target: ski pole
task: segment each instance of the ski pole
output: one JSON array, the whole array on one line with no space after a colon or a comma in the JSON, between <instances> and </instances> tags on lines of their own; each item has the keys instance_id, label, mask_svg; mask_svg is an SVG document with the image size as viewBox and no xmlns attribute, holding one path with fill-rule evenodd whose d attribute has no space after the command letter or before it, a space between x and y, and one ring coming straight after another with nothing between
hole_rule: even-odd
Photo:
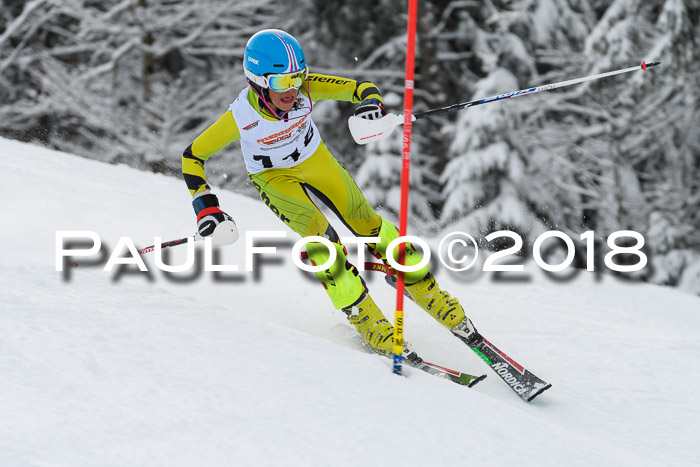
<instances>
[{"instance_id":1,"label":"ski pole","mask_svg":"<svg viewBox=\"0 0 700 467\"><path fill-rule=\"evenodd\" d=\"M412 120L418 120L436 115L503 100L524 95L547 91L572 85L639 70L646 72L648 68L660 65L659 61L647 63L643 61L641 65L564 81L524 89L462 103L455 104L441 108L416 113L412 115ZM404 123L404 116L390 113L378 120L368 120L353 116L350 117L348 122L350 131L357 144L366 144L372 141L377 141L388 137L396 126Z\"/></svg>"},{"instance_id":2,"label":"ski pole","mask_svg":"<svg viewBox=\"0 0 700 467\"><path fill-rule=\"evenodd\" d=\"M160 248L165 248L177 246L186 243L189 239L193 239L197 240L195 236L192 236L179 239L161 243ZM152 245L136 251L140 254L149 253L155 250L155 245Z\"/></svg>"},{"instance_id":3,"label":"ski pole","mask_svg":"<svg viewBox=\"0 0 700 467\"><path fill-rule=\"evenodd\" d=\"M430 110L413 114L415 120L426 118L439 114L455 111L479 105L498 101L510 98L534 93L547 91L572 85L639 70L646 72L648 68L660 65L659 61L654 62L647 64L643 61L641 66L635 66L617 70L555 83L538 86L511 92L476 100L452 105L437 109Z\"/></svg>"},{"instance_id":4,"label":"ski pole","mask_svg":"<svg viewBox=\"0 0 700 467\"><path fill-rule=\"evenodd\" d=\"M186 243L191 239L197 240L195 236L187 237L175 240L164 242L160 244L161 249L180 245ZM155 245L152 245L136 251L139 255L152 252L155 248ZM70 266L74 268L80 266L80 263L76 262L72 262Z\"/></svg>"}]
</instances>

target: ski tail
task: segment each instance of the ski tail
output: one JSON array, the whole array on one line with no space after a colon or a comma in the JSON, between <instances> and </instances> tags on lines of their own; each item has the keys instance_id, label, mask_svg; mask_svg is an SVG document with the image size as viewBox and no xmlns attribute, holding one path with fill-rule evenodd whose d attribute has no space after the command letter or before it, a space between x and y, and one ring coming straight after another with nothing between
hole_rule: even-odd
<instances>
[{"instance_id":1,"label":"ski tail","mask_svg":"<svg viewBox=\"0 0 700 467\"><path fill-rule=\"evenodd\" d=\"M484 362L488 364L505 383L522 399L527 402L530 402L545 391L551 387L551 384L544 381L535 375L495 346L481 335L477 331L466 338L455 333L454 335L460 339L476 353Z\"/></svg>"},{"instance_id":2,"label":"ski tail","mask_svg":"<svg viewBox=\"0 0 700 467\"><path fill-rule=\"evenodd\" d=\"M471 375L466 373L462 373L458 371L449 369L423 360L421 368L420 369L428 373L448 379L458 384L466 386L470 388L474 386L486 378L485 374L478 376Z\"/></svg>"},{"instance_id":3,"label":"ski tail","mask_svg":"<svg viewBox=\"0 0 700 467\"><path fill-rule=\"evenodd\" d=\"M485 374L477 376L455 370L436 364L425 361L413 350L408 351L404 350L403 361L407 365L425 372L432 375L448 380L460 385L466 386L470 388L474 386L487 377ZM370 346L363 342L366 348L373 353L377 353ZM391 358L391 355L384 355Z\"/></svg>"}]
</instances>

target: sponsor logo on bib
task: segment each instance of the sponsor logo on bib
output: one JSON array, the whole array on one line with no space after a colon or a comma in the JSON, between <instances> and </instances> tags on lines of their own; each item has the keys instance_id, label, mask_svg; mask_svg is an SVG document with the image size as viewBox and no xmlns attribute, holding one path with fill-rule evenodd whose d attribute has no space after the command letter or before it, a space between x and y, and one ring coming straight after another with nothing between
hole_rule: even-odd
<instances>
[{"instance_id":1,"label":"sponsor logo on bib","mask_svg":"<svg viewBox=\"0 0 700 467\"><path fill-rule=\"evenodd\" d=\"M267 146L273 145L291 138L296 135L298 136L307 126L307 116L305 116L297 122L288 128L282 131L266 137L256 140L259 144Z\"/></svg>"}]
</instances>

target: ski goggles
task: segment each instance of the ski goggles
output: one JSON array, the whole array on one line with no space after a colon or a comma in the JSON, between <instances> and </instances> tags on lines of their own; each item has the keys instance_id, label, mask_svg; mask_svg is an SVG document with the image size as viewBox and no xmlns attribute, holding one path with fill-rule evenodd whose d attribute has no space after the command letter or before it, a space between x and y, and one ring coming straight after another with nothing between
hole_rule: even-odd
<instances>
[{"instance_id":1,"label":"ski goggles","mask_svg":"<svg viewBox=\"0 0 700 467\"><path fill-rule=\"evenodd\" d=\"M308 69L306 68L300 72L281 74L267 75L265 78L269 88L276 92L284 92L293 88L297 89L301 88L308 75Z\"/></svg>"}]
</instances>

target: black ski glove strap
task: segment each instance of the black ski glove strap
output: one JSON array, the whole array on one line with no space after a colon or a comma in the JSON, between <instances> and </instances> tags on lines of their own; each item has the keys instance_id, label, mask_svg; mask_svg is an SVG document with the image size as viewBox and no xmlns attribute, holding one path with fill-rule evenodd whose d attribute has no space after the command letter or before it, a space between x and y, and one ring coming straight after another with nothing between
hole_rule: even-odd
<instances>
[{"instance_id":1,"label":"black ski glove strap","mask_svg":"<svg viewBox=\"0 0 700 467\"><path fill-rule=\"evenodd\" d=\"M210 193L199 197L194 199L192 204L196 214L198 215L201 211L207 208L214 207L219 207L219 203L218 199L216 195Z\"/></svg>"}]
</instances>

